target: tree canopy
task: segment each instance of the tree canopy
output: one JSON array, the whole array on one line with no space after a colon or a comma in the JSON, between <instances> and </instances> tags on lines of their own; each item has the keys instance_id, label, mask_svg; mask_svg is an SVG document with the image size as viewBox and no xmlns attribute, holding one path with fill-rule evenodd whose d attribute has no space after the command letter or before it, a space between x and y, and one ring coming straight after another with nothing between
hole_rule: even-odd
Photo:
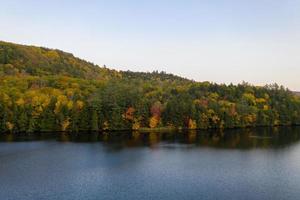
<instances>
[{"instance_id":1,"label":"tree canopy","mask_svg":"<svg viewBox=\"0 0 300 200\"><path fill-rule=\"evenodd\" d=\"M105 67L101 67L75 57L71 54L58 50L0 42L0 132L68 131L72 132L83 131L118 130L124 129L129 130L135 130L145 128L177 128L198 129L290 125L300 124L300 97L287 89L276 84L260 87L242 83L238 85L228 85L205 82L198 82L163 72L156 72L149 73L111 70Z\"/></svg>"}]
</instances>

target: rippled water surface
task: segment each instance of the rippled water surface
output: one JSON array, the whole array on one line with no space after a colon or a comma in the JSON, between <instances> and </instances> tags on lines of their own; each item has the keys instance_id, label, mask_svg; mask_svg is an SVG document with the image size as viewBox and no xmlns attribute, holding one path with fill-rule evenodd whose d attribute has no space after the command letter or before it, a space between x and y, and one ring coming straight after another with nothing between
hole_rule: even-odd
<instances>
[{"instance_id":1,"label":"rippled water surface","mask_svg":"<svg viewBox=\"0 0 300 200\"><path fill-rule=\"evenodd\" d=\"M0 140L0 200L7 200L39 200L120 199L170 199L174 200L195 199L300 199L300 126L291 128L280 128L240 129L220 132L216 131L206 132L202 131L154 133L120 132L97 134L82 133L77 135L55 134L51 136L44 134L32 136L23 136L1 135Z\"/></svg>"}]
</instances>

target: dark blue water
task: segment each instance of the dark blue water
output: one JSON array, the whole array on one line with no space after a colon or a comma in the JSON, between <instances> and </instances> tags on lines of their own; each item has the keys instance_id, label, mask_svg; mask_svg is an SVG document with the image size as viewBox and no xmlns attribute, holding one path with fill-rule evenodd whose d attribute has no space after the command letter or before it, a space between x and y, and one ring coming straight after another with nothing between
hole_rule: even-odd
<instances>
[{"instance_id":1,"label":"dark blue water","mask_svg":"<svg viewBox=\"0 0 300 200\"><path fill-rule=\"evenodd\" d=\"M240 130L220 132L156 133L121 133L78 135L74 136L60 135L55 137L41 136L2 136L0 144L0 200L7 200L40 200L115 199L170 199L174 200L195 199L300 199L300 127L289 128L249 130Z\"/></svg>"}]
</instances>

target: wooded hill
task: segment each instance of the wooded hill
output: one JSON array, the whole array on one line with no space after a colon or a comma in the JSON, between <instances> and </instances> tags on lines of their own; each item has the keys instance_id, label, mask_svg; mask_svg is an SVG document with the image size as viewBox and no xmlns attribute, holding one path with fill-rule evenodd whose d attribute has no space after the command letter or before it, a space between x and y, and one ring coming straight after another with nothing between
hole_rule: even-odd
<instances>
[{"instance_id":1,"label":"wooded hill","mask_svg":"<svg viewBox=\"0 0 300 200\"><path fill-rule=\"evenodd\" d=\"M222 85L206 82L197 82L162 72L155 72L149 73L111 70L105 67L100 67L91 63L75 57L71 54L58 50L0 42L0 132L26 132L49 131L90 131L131 129L135 130L143 128L182 128L197 129L247 127L262 126L295 125L300 124L300 97L281 86L275 84L262 87L253 86L246 83L235 85Z\"/></svg>"}]
</instances>

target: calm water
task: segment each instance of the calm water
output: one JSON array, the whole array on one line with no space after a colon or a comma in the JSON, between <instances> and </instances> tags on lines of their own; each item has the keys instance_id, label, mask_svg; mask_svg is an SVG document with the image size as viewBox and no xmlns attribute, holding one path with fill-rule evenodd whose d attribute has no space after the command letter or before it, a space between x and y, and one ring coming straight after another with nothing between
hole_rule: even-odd
<instances>
[{"instance_id":1,"label":"calm water","mask_svg":"<svg viewBox=\"0 0 300 200\"><path fill-rule=\"evenodd\" d=\"M34 136L19 136L15 137L10 135L0 136L0 200L7 200L44 200L54 200L61 199L65 200L90 199L131 199L170 199L174 200L195 199L300 199L300 127L289 128L237 130L221 132L216 131L206 132L156 133L128 133L124 132L104 134L84 134L71 136L59 134L54 138L46 135Z\"/></svg>"}]
</instances>

